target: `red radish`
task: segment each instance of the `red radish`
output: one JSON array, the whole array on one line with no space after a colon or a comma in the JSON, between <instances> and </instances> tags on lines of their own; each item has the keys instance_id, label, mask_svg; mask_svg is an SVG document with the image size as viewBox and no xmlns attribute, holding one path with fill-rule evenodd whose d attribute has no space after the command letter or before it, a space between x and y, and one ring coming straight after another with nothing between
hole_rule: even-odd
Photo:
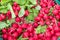
<instances>
[{"instance_id":1,"label":"red radish","mask_svg":"<svg viewBox=\"0 0 60 40\"><path fill-rule=\"evenodd\" d=\"M18 32L15 32L11 35L16 38L18 37Z\"/></svg>"},{"instance_id":2,"label":"red radish","mask_svg":"<svg viewBox=\"0 0 60 40\"><path fill-rule=\"evenodd\" d=\"M5 39L7 39L8 35L7 37L7 34L3 34L2 37Z\"/></svg>"},{"instance_id":3,"label":"red radish","mask_svg":"<svg viewBox=\"0 0 60 40\"><path fill-rule=\"evenodd\" d=\"M6 28L2 29L2 33L6 33L8 31L5 29Z\"/></svg>"},{"instance_id":4,"label":"red radish","mask_svg":"<svg viewBox=\"0 0 60 40\"><path fill-rule=\"evenodd\" d=\"M15 20L17 22L21 22L21 18L20 17L16 17Z\"/></svg>"},{"instance_id":5,"label":"red radish","mask_svg":"<svg viewBox=\"0 0 60 40\"><path fill-rule=\"evenodd\" d=\"M20 35L22 32L22 28L18 28L17 31Z\"/></svg>"},{"instance_id":6,"label":"red radish","mask_svg":"<svg viewBox=\"0 0 60 40\"><path fill-rule=\"evenodd\" d=\"M12 26L12 27L17 28L19 27L17 23L13 23Z\"/></svg>"},{"instance_id":7,"label":"red radish","mask_svg":"<svg viewBox=\"0 0 60 40\"><path fill-rule=\"evenodd\" d=\"M25 10L25 16L28 16L29 15L29 11L27 10Z\"/></svg>"}]
</instances>

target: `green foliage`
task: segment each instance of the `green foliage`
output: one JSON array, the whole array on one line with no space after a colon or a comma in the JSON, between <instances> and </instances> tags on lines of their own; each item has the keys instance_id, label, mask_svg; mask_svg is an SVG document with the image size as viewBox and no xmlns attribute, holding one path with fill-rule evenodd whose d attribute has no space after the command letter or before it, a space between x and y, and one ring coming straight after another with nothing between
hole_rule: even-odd
<instances>
[{"instance_id":1,"label":"green foliage","mask_svg":"<svg viewBox=\"0 0 60 40\"><path fill-rule=\"evenodd\" d=\"M28 40L28 38L22 38L22 36L21 36L17 39L20 40Z\"/></svg>"},{"instance_id":2,"label":"green foliage","mask_svg":"<svg viewBox=\"0 0 60 40\"><path fill-rule=\"evenodd\" d=\"M14 1L21 5L24 5L26 2L26 0L12 0Z\"/></svg>"},{"instance_id":3,"label":"green foliage","mask_svg":"<svg viewBox=\"0 0 60 40\"><path fill-rule=\"evenodd\" d=\"M4 22L0 22L0 30L7 27L7 24Z\"/></svg>"},{"instance_id":4,"label":"green foliage","mask_svg":"<svg viewBox=\"0 0 60 40\"><path fill-rule=\"evenodd\" d=\"M29 0L34 6L36 4L36 0Z\"/></svg>"},{"instance_id":5,"label":"green foliage","mask_svg":"<svg viewBox=\"0 0 60 40\"><path fill-rule=\"evenodd\" d=\"M18 15L20 17L24 16L25 12L24 7L22 6L20 11Z\"/></svg>"},{"instance_id":6,"label":"green foliage","mask_svg":"<svg viewBox=\"0 0 60 40\"><path fill-rule=\"evenodd\" d=\"M8 3L12 3L12 0L1 0L0 5L0 13L5 13L9 10L7 6Z\"/></svg>"},{"instance_id":7,"label":"green foliage","mask_svg":"<svg viewBox=\"0 0 60 40\"><path fill-rule=\"evenodd\" d=\"M54 9L52 6L50 9L50 12L51 14Z\"/></svg>"},{"instance_id":8,"label":"green foliage","mask_svg":"<svg viewBox=\"0 0 60 40\"><path fill-rule=\"evenodd\" d=\"M6 22L8 26L9 26L16 21L14 20L16 19L9 19L11 20L7 20Z\"/></svg>"},{"instance_id":9,"label":"green foliage","mask_svg":"<svg viewBox=\"0 0 60 40\"><path fill-rule=\"evenodd\" d=\"M52 15L52 11L54 10L54 7L51 7L49 11L50 13L47 15Z\"/></svg>"},{"instance_id":10,"label":"green foliage","mask_svg":"<svg viewBox=\"0 0 60 40\"><path fill-rule=\"evenodd\" d=\"M31 9L31 7L36 5L36 0L2 0L0 3L0 13L5 13L6 14L8 10L10 10L12 15L12 19L14 19L16 17L14 12L12 8L12 5L14 1L18 3L20 5L21 9L19 12L18 16L21 17L25 14L25 9L26 11L25 7L26 8L28 9L30 13L29 16L26 17L26 20L30 21L34 21L34 16L35 18L38 14L39 10L40 7L38 6L34 9L35 8ZM2 24L0 26L1 28L0 29L5 28L8 26L10 26L14 21L15 20L10 21L12 20L7 20L7 23L3 22L1 22ZM3 26L3 24L4 24L4 25Z\"/></svg>"},{"instance_id":11,"label":"green foliage","mask_svg":"<svg viewBox=\"0 0 60 40\"><path fill-rule=\"evenodd\" d=\"M34 21L34 17L33 13L30 13L26 18L26 19L29 23L29 21Z\"/></svg>"},{"instance_id":12,"label":"green foliage","mask_svg":"<svg viewBox=\"0 0 60 40\"><path fill-rule=\"evenodd\" d=\"M33 8L34 9L29 9L30 13L26 18L26 19L29 23L29 21L34 21L34 19L38 14L39 11L38 10Z\"/></svg>"},{"instance_id":13,"label":"green foliage","mask_svg":"<svg viewBox=\"0 0 60 40\"><path fill-rule=\"evenodd\" d=\"M40 10L41 9L40 5L37 5L36 8L36 10Z\"/></svg>"},{"instance_id":14,"label":"green foliage","mask_svg":"<svg viewBox=\"0 0 60 40\"><path fill-rule=\"evenodd\" d=\"M12 0L1 0L0 5L0 13L5 13L9 10L7 6L8 3L12 4Z\"/></svg>"},{"instance_id":15,"label":"green foliage","mask_svg":"<svg viewBox=\"0 0 60 40\"><path fill-rule=\"evenodd\" d=\"M3 13L6 13L9 10L11 11L12 14L12 18L15 18L15 16L13 10L11 6L12 6L12 4L14 1L21 5L20 6L23 6L20 12L19 12L19 16L21 16L22 17L24 15L24 11L26 7L29 9L33 6L36 5L36 0L2 0L1 3L0 3L1 5L0 5L0 11L2 13L3 12ZM25 7L25 8L23 9L23 7ZM33 2L34 1L34 2ZM22 12L21 11L22 11ZM23 13L22 13L23 12Z\"/></svg>"},{"instance_id":16,"label":"green foliage","mask_svg":"<svg viewBox=\"0 0 60 40\"><path fill-rule=\"evenodd\" d=\"M0 6L0 13L6 13L8 10L9 9L5 6Z\"/></svg>"},{"instance_id":17,"label":"green foliage","mask_svg":"<svg viewBox=\"0 0 60 40\"><path fill-rule=\"evenodd\" d=\"M14 0L12 1L16 1L18 4L23 5L29 4L32 3L34 5L36 5L36 0Z\"/></svg>"},{"instance_id":18,"label":"green foliage","mask_svg":"<svg viewBox=\"0 0 60 40\"><path fill-rule=\"evenodd\" d=\"M0 22L0 30L4 28L6 28L10 26L11 26L11 24L15 22L15 19L10 19L12 20L8 20L4 22Z\"/></svg>"},{"instance_id":19,"label":"green foliage","mask_svg":"<svg viewBox=\"0 0 60 40\"><path fill-rule=\"evenodd\" d=\"M12 16L12 18L15 18L16 17L14 12L10 3L8 5L8 9L10 9Z\"/></svg>"},{"instance_id":20,"label":"green foliage","mask_svg":"<svg viewBox=\"0 0 60 40\"><path fill-rule=\"evenodd\" d=\"M13 0L1 0L1 5L8 5L6 4L12 1Z\"/></svg>"},{"instance_id":21,"label":"green foliage","mask_svg":"<svg viewBox=\"0 0 60 40\"><path fill-rule=\"evenodd\" d=\"M43 26L39 25L36 29L36 33L39 34L40 33L44 33L46 31L46 27L48 26L45 25Z\"/></svg>"}]
</instances>

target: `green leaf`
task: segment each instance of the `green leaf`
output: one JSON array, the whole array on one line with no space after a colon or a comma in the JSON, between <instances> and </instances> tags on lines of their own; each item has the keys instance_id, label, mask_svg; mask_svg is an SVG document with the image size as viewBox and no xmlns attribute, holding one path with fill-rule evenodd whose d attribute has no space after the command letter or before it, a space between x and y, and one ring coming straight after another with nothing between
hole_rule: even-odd
<instances>
[{"instance_id":1,"label":"green leaf","mask_svg":"<svg viewBox=\"0 0 60 40\"><path fill-rule=\"evenodd\" d=\"M45 25L43 26L39 25L36 29L36 33L39 34L40 33L44 33L46 31L46 27L48 26Z\"/></svg>"},{"instance_id":2,"label":"green leaf","mask_svg":"<svg viewBox=\"0 0 60 40\"><path fill-rule=\"evenodd\" d=\"M8 25L9 26L16 21L14 20L16 19L11 19L6 21Z\"/></svg>"},{"instance_id":3,"label":"green leaf","mask_svg":"<svg viewBox=\"0 0 60 40\"><path fill-rule=\"evenodd\" d=\"M36 2L36 0L28 0L34 5L38 4Z\"/></svg>"},{"instance_id":4,"label":"green leaf","mask_svg":"<svg viewBox=\"0 0 60 40\"><path fill-rule=\"evenodd\" d=\"M25 6L32 8L30 7L35 6L33 5L29 4L31 5L27 5Z\"/></svg>"},{"instance_id":5,"label":"green leaf","mask_svg":"<svg viewBox=\"0 0 60 40\"><path fill-rule=\"evenodd\" d=\"M32 10L30 6L27 7L30 13L32 13Z\"/></svg>"},{"instance_id":6,"label":"green leaf","mask_svg":"<svg viewBox=\"0 0 60 40\"><path fill-rule=\"evenodd\" d=\"M2 9L1 7L0 12L1 13L7 13L8 9L6 8Z\"/></svg>"},{"instance_id":7,"label":"green leaf","mask_svg":"<svg viewBox=\"0 0 60 40\"><path fill-rule=\"evenodd\" d=\"M39 10L33 9L32 10L32 11L34 15L35 18L38 14Z\"/></svg>"},{"instance_id":8,"label":"green leaf","mask_svg":"<svg viewBox=\"0 0 60 40\"><path fill-rule=\"evenodd\" d=\"M22 36L21 35L18 39L18 40L22 40Z\"/></svg>"},{"instance_id":9,"label":"green leaf","mask_svg":"<svg viewBox=\"0 0 60 40\"><path fill-rule=\"evenodd\" d=\"M0 6L0 10L6 8L6 6Z\"/></svg>"},{"instance_id":10,"label":"green leaf","mask_svg":"<svg viewBox=\"0 0 60 40\"><path fill-rule=\"evenodd\" d=\"M19 40L28 40L28 38L22 38L22 34L18 39Z\"/></svg>"},{"instance_id":11,"label":"green leaf","mask_svg":"<svg viewBox=\"0 0 60 40\"><path fill-rule=\"evenodd\" d=\"M42 25L41 31L42 33L46 31L46 27L47 27L45 24L43 27Z\"/></svg>"},{"instance_id":12,"label":"green leaf","mask_svg":"<svg viewBox=\"0 0 60 40\"><path fill-rule=\"evenodd\" d=\"M7 27L7 24L4 22L0 22L0 30Z\"/></svg>"},{"instance_id":13,"label":"green leaf","mask_svg":"<svg viewBox=\"0 0 60 40\"><path fill-rule=\"evenodd\" d=\"M2 5L6 3L8 0L1 0L1 3Z\"/></svg>"},{"instance_id":14,"label":"green leaf","mask_svg":"<svg viewBox=\"0 0 60 40\"><path fill-rule=\"evenodd\" d=\"M5 5L9 3L8 2L12 1L10 0L1 0L1 5Z\"/></svg>"},{"instance_id":15,"label":"green leaf","mask_svg":"<svg viewBox=\"0 0 60 40\"><path fill-rule=\"evenodd\" d=\"M20 9L18 16L20 17L24 16L25 12L24 7L21 7L21 11Z\"/></svg>"},{"instance_id":16,"label":"green leaf","mask_svg":"<svg viewBox=\"0 0 60 40\"><path fill-rule=\"evenodd\" d=\"M50 12L51 14L54 9L52 6L50 9Z\"/></svg>"},{"instance_id":17,"label":"green leaf","mask_svg":"<svg viewBox=\"0 0 60 40\"><path fill-rule=\"evenodd\" d=\"M54 7L51 7L49 11L50 13L47 15L53 15L52 12L54 9Z\"/></svg>"},{"instance_id":18,"label":"green leaf","mask_svg":"<svg viewBox=\"0 0 60 40\"><path fill-rule=\"evenodd\" d=\"M34 9L30 9L30 6L28 9L30 13L26 18L27 21L29 22L34 21L34 17L36 17L37 16L39 11L33 8Z\"/></svg>"},{"instance_id":19,"label":"green leaf","mask_svg":"<svg viewBox=\"0 0 60 40\"><path fill-rule=\"evenodd\" d=\"M8 26L12 24L11 23L8 19L7 22Z\"/></svg>"},{"instance_id":20,"label":"green leaf","mask_svg":"<svg viewBox=\"0 0 60 40\"><path fill-rule=\"evenodd\" d=\"M14 12L10 3L8 5L8 9L10 9L12 16L12 18L15 18L16 17Z\"/></svg>"},{"instance_id":21,"label":"green leaf","mask_svg":"<svg viewBox=\"0 0 60 40\"><path fill-rule=\"evenodd\" d=\"M6 9L2 9L1 11L0 9L0 13L2 13L6 14L8 10Z\"/></svg>"},{"instance_id":22,"label":"green leaf","mask_svg":"<svg viewBox=\"0 0 60 40\"><path fill-rule=\"evenodd\" d=\"M6 13L8 10L9 9L5 6L0 6L0 13Z\"/></svg>"},{"instance_id":23,"label":"green leaf","mask_svg":"<svg viewBox=\"0 0 60 40\"><path fill-rule=\"evenodd\" d=\"M38 5L34 8L37 10L40 10L41 9L40 5Z\"/></svg>"},{"instance_id":24,"label":"green leaf","mask_svg":"<svg viewBox=\"0 0 60 40\"><path fill-rule=\"evenodd\" d=\"M37 34L40 33L41 29L41 26L40 25L36 28L36 32Z\"/></svg>"},{"instance_id":25,"label":"green leaf","mask_svg":"<svg viewBox=\"0 0 60 40\"><path fill-rule=\"evenodd\" d=\"M21 5L24 5L26 2L26 0L12 0L14 1Z\"/></svg>"},{"instance_id":26,"label":"green leaf","mask_svg":"<svg viewBox=\"0 0 60 40\"><path fill-rule=\"evenodd\" d=\"M26 17L26 19L29 23L29 21L34 21L34 15L35 14L31 13Z\"/></svg>"}]
</instances>

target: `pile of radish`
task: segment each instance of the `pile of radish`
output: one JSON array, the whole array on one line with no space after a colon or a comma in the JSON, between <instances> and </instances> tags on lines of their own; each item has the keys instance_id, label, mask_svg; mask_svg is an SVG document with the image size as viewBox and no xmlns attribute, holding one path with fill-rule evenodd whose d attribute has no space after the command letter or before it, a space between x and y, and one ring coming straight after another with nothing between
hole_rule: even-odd
<instances>
[{"instance_id":1,"label":"pile of radish","mask_svg":"<svg viewBox=\"0 0 60 40\"><path fill-rule=\"evenodd\" d=\"M58 5L58 4L53 1L55 0L1 0L0 3L0 35L2 35L3 40L58 40L60 37L60 5Z\"/></svg>"}]
</instances>

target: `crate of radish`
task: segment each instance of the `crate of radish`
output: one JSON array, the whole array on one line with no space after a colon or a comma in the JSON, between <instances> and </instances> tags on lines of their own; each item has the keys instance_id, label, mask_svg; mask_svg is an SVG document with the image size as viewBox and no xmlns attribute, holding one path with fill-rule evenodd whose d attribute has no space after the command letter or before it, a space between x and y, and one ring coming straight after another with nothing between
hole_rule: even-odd
<instances>
[{"instance_id":1,"label":"crate of radish","mask_svg":"<svg viewBox=\"0 0 60 40\"><path fill-rule=\"evenodd\" d=\"M0 36L1 34L0 40L60 40L60 5L57 4L53 1L55 0L1 0L0 3Z\"/></svg>"}]
</instances>

